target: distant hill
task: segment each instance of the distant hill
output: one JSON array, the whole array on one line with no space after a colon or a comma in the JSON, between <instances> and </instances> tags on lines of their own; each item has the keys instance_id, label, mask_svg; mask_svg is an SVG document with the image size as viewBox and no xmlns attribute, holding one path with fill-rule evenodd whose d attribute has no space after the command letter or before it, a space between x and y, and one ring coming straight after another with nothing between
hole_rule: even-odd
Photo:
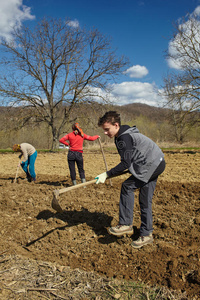
<instances>
[{"instance_id":1,"label":"distant hill","mask_svg":"<svg viewBox=\"0 0 200 300\"><path fill-rule=\"evenodd\" d=\"M104 111L109 110L115 110L121 114L126 115L128 118L132 118L140 116L144 116L156 122L161 122L167 118L167 114L169 113L169 109L158 107L151 106L146 104L136 103L132 103L125 105L121 106L113 105L105 105ZM11 107L13 108L0 106L0 113L1 121L6 118L9 123L9 116L12 117L16 118L20 112L22 110L18 107ZM84 105L86 109L90 114L90 104L81 104L81 111L84 111ZM103 112L102 108L104 107L102 104L95 103L97 107L96 110L97 111ZM78 113L79 109L79 108L75 109L76 114ZM1 125L2 121L1 123L0 121L0 127ZM6 124L3 121L4 125ZM92 114L92 110L91 108L91 112ZM101 108L100 110L98 109Z\"/></svg>"},{"instance_id":2,"label":"distant hill","mask_svg":"<svg viewBox=\"0 0 200 300\"><path fill-rule=\"evenodd\" d=\"M158 107L151 106L146 104L137 103L134 103L130 104L124 105L120 107L120 111L125 114L130 115L133 117L144 116L152 120L152 121L159 122L159 123L165 120L166 120L167 116L169 112L169 109Z\"/></svg>"},{"instance_id":3,"label":"distant hill","mask_svg":"<svg viewBox=\"0 0 200 300\"><path fill-rule=\"evenodd\" d=\"M117 111L121 116L122 124L127 124L131 126L136 125L140 131L142 133L154 140L158 142L171 142L175 141L175 136L172 122L169 122L169 117L170 109L160 107L156 107L145 104L137 103L133 103L121 106L109 104L100 104L96 102L94 103L81 103L76 106L71 114L70 119L60 133L60 136L62 136L71 130L72 123L79 122L86 133L90 135L100 134L103 142L108 138L104 136L102 129L97 126L99 117L103 116L106 111L113 110ZM9 147L14 143L20 143L24 141L34 144L38 149L48 149L51 147L52 139L52 132L50 127L44 122L36 123L34 122L35 118L29 118L32 114L32 108L12 107L12 108L0 106L0 148L4 149ZM200 128L196 123L196 127L192 128L187 136L187 141L198 141ZM21 125L25 115L28 120L25 126ZM61 111L65 107L60 107Z\"/></svg>"}]
</instances>

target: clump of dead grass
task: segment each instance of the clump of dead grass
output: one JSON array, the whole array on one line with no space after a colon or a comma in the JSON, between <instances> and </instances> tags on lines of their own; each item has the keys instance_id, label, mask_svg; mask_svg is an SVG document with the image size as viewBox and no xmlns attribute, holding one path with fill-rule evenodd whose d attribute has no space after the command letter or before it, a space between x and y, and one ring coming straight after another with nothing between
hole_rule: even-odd
<instances>
[{"instance_id":1,"label":"clump of dead grass","mask_svg":"<svg viewBox=\"0 0 200 300\"><path fill-rule=\"evenodd\" d=\"M105 299L119 299L124 300L129 299L166 300L166 299L170 300L174 299L179 300L189 299L189 297L184 293L169 290L164 287L150 287L141 283L113 280L107 278L96 274L92 272L88 272L78 269L73 270L66 266L61 266L55 263L33 260L16 255L12 255L5 252L0 254L0 264L1 268L0 273L0 296L1 300L13 299L18 300L22 300L29 299L33 300L44 299L69 299L74 300L83 299L81 300L92 299L98 300Z\"/></svg>"}]
</instances>

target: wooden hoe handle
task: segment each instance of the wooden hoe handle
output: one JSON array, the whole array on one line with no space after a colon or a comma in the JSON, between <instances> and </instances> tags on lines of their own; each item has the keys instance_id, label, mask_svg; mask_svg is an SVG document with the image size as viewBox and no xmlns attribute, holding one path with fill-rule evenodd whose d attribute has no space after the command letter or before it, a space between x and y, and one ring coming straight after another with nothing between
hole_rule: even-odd
<instances>
[{"instance_id":1,"label":"wooden hoe handle","mask_svg":"<svg viewBox=\"0 0 200 300\"><path fill-rule=\"evenodd\" d=\"M103 149L101 142L101 138L100 137L98 138L101 150L105 165L106 171L108 171L108 168L106 160ZM110 178L109 181L111 186L112 186L112 182Z\"/></svg>"},{"instance_id":2,"label":"wooden hoe handle","mask_svg":"<svg viewBox=\"0 0 200 300\"><path fill-rule=\"evenodd\" d=\"M54 194L57 196L59 196L59 195L68 191L72 190L85 186L86 186L94 183L98 180L94 179L93 180L82 183L75 185L65 188L54 190Z\"/></svg>"},{"instance_id":3,"label":"wooden hoe handle","mask_svg":"<svg viewBox=\"0 0 200 300\"><path fill-rule=\"evenodd\" d=\"M17 178L20 166L21 160L20 158L17 168L16 175L15 176L14 183L16 183Z\"/></svg>"}]
</instances>

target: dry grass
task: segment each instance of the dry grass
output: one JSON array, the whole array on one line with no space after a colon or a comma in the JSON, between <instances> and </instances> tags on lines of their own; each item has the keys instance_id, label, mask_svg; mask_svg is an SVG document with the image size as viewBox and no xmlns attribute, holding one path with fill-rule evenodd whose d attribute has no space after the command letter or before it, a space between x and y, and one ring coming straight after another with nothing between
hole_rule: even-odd
<instances>
[{"instance_id":1,"label":"dry grass","mask_svg":"<svg viewBox=\"0 0 200 300\"><path fill-rule=\"evenodd\" d=\"M182 144L180 144L176 142L156 142L160 148L165 149L186 149L200 149L199 143L191 142L186 142ZM104 150L106 151L107 150L112 149L113 151L117 151L114 143L113 139L112 139L105 142L101 142ZM99 143L95 142L85 142L84 150L99 150L100 148L100 147Z\"/></svg>"},{"instance_id":2,"label":"dry grass","mask_svg":"<svg viewBox=\"0 0 200 300\"><path fill-rule=\"evenodd\" d=\"M170 300L174 299L179 300L190 299L184 294L169 290L163 287L151 287L136 283L116 280L109 280L105 277L100 276L92 272L86 272L79 269L75 269L73 270L66 266L61 266L57 264L48 262L32 260L16 255L8 255L3 252L0 256L1 271L0 272L0 296L2 300L12 299L19 300L32 299L30 300L47 299L70 299L75 300L82 299L94 299L98 300L105 299L119 299L124 300L133 299Z\"/></svg>"}]
</instances>

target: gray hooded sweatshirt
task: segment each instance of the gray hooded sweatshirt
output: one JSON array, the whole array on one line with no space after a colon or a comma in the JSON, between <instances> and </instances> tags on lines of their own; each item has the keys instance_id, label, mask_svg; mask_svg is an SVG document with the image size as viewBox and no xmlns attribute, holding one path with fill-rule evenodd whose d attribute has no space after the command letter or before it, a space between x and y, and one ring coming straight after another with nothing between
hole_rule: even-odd
<instances>
[{"instance_id":1,"label":"gray hooded sweatshirt","mask_svg":"<svg viewBox=\"0 0 200 300\"><path fill-rule=\"evenodd\" d=\"M134 126L130 127L127 125L122 125L119 130L118 135L115 139L115 143L119 154L121 158L121 162L115 167L108 171L107 174L110 177L119 174L128 169L131 174L136 178L146 183L148 182L152 175L163 159L164 155L160 148L158 147L156 143L149 138L140 133L138 129Z\"/></svg>"}]
</instances>

